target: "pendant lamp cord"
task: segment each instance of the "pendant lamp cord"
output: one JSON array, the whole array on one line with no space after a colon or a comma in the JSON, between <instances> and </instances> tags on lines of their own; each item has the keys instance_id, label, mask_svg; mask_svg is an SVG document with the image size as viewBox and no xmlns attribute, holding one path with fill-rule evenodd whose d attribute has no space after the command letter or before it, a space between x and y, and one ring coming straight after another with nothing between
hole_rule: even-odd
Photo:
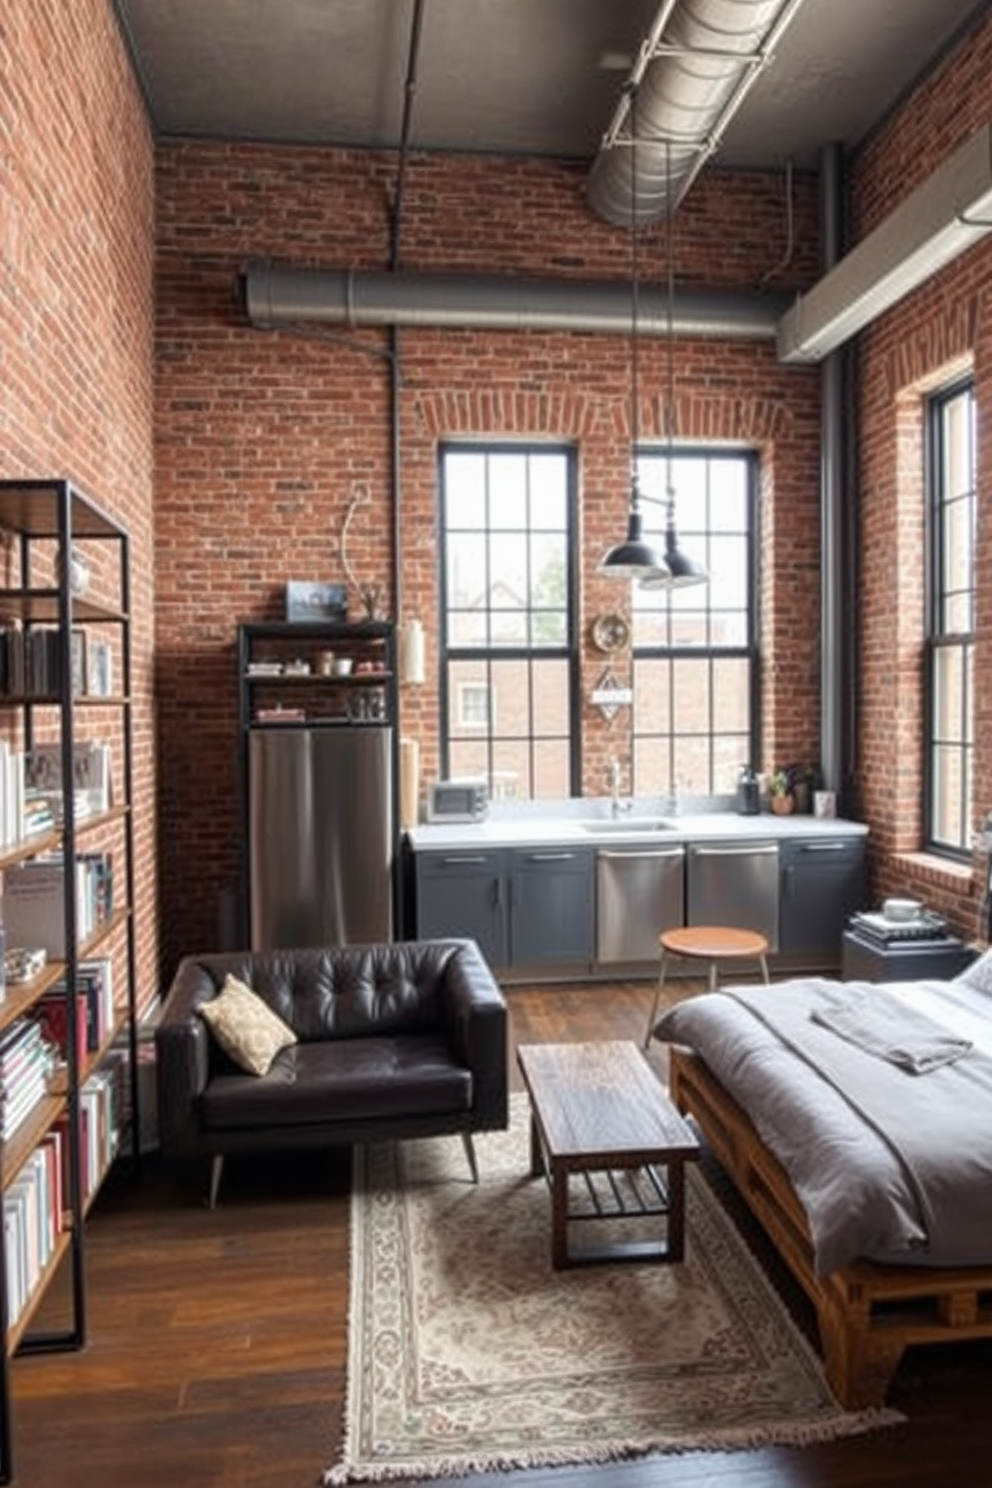
<instances>
[{"instance_id":1,"label":"pendant lamp cord","mask_svg":"<svg viewBox=\"0 0 992 1488\"><path fill-rule=\"evenodd\" d=\"M673 221L671 154L671 142L668 138L665 143L666 179L666 258L667 280L666 318L667 366L666 405L666 490L667 522L669 528L674 528L675 496L672 470L674 446L675 406L674 300L675 287L674 270Z\"/></svg>"},{"instance_id":2,"label":"pendant lamp cord","mask_svg":"<svg viewBox=\"0 0 992 1488\"><path fill-rule=\"evenodd\" d=\"M637 471L637 450L639 439L639 407L638 348L639 311L638 298L637 196L638 192L637 165L637 87L631 88L630 109L631 157L630 231L631 241L631 423L631 509L637 512L639 505L639 487Z\"/></svg>"}]
</instances>

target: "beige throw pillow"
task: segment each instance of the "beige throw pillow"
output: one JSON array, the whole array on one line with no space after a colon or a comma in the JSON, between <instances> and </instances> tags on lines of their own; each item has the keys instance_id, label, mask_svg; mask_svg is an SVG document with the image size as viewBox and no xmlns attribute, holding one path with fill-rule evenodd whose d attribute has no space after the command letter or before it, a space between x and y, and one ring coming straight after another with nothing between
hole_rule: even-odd
<instances>
[{"instance_id":1,"label":"beige throw pillow","mask_svg":"<svg viewBox=\"0 0 992 1488\"><path fill-rule=\"evenodd\" d=\"M295 1033L268 1005L243 982L228 973L220 993L213 1000L201 1004L198 1010L224 1050L239 1067L252 1074L266 1075L279 1050L297 1042Z\"/></svg>"}]
</instances>

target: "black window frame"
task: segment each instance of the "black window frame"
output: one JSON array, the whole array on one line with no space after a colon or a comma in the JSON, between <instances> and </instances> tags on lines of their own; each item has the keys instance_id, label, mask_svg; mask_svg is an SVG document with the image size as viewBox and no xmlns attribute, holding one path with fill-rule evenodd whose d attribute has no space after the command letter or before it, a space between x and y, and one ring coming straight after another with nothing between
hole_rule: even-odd
<instances>
[{"instance_id":1,"label":"black window frame","mask_svg":"<svg viewBox=\"0 0 992 1488\"><path fill-rule=\"evenodd\" d=\"M451 697L451 662L485 660L492 698L491 666L494 661L562 659L567 665L568 796L581 794L581 679L579 649L579 465L577 448L568 442L533 440L446 439L439 443L437 453L437 479L439 534L438 573L440 604L439 648L439 758L442 776L450 775L451 743L449 728ZM459 454L534 456L559 455L566 461L566 637L563 645L521 646L499 645L463 647L449 645L448 605L449 595L446 553L448 498L444 461L449 452ZM494 782L494 746L501 736L493 727L492 707L488 726L479 733L485 740L488 782ZM530 781L534 778L534 750L539 738L532 733L527 736Z\"/></svg>"},{"instance_id":2,"label":"black window frame","mask_svg":"<svg viewBox=\"0 0 992 1488\"><path fill-rule=\"evenodd\" d=\"M923 743L923 850L962 864L971 860L971 818L974 807L974 759L975 755L974 664L976 583L975 538L977 503L977 462L975 444L976 401L974 376L970 373L928 396L925 407L924 458L926 495L924 684ZM965 632L944 630L942 619L948 595L944 582L943 512L950 500L968 499L972 529L970 591L971 628ZM946 448L945 413L949 406L966 393L970 398L972 456L968 496L949 497L943 487ZM956 842L936 836L936 781L935 754L938 747L954 747L962 757L964 788ZM957 742L940 740L935 727L938 655L951 649L962 651L962 675L965 681L962 698L961 739Z\"/></svg>"},{"instance_id":3,"label":"black window frame","mask_svg":"<svg viewBox=\"0 0 992 1488\"><path fill-rule=\"evenodd\" d=\"M759 451L749 447L708 446L678 447L674 453L679 461L697 458L713 463L737 461L745 466L747 481L746 575L748 587L746 610L747 639L742 646L703 646L687 644L646 644L635 640L632 649L632 677L634 693L631 726L631 761L636 761L638 740L655 736L661 741L667 737L637 730L638 701L637 662L650 659L675 660L686 659L716 661L722 658L744 658L748 665L749 729L747 743L739 763L759 767L762 698L761 687L759 536L761 464ZM691 521L676 500L676 518L681 546L709 570L707 549L711 536L718 535L707 524ZM663 552L665 515L653 501L643 507L645 538ZM668 769L663 772L671 791L679 787L674 758L678 738L690 738L676 729L673 699L669 698L669 715L672 725L667 736ZM714 769L715 734L711 728L706 736L708 795L727 794L716 787ZM666 450L646 446L638 451L638 460L665 461ZM632 790L639 790L634 762ZM710 671L711 694L714 680Z\"/></svg>"}]
</instances>

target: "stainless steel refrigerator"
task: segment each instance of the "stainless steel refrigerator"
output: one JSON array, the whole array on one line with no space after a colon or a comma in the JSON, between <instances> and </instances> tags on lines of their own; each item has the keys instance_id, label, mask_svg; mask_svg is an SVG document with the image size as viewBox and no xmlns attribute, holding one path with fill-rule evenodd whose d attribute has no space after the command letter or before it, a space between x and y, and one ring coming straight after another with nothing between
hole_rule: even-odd
<instances>
[{"instance_id":1,"label":"stainless steel refrigerator","mask_svg":"<svg viewBox=\"0 0 992 1488\"><path fill-rule=\"evenodd\" d=\"M393 735L392 727L311 728L283 726L251 730L248 740L248 820L250 943L252 949L278 949L386 941L393 939L395 849Z\"/></svg>"}]
</instances>

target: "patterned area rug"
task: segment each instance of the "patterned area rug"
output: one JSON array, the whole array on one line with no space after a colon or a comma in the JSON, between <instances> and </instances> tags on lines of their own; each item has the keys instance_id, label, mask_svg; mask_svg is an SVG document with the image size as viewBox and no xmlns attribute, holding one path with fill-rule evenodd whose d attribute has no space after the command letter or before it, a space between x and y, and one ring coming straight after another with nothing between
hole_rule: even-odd
<instances>
[{"instance_id":1,"label":"patterned area rug","mask_svg":"<svg viewBox=\"0 0 992 1488\"><path fill-rule=\"evenodd\" d=\"M695 1165L688 1165L686 1260L680 1264L602 1265L554 1272L550 1263L550 1198L545 1182L529 1177L528 1108L523 1095L513 1097L510 1131L476 1138L482 1182L473 1186L458 1137L355 1149L348 1393L343 1460L325 1473L325 1483L439 1477L506 1468L603 1461L646 1453L807 1443L852 1434L903 1419L895 1412L844 1413L829 1392L818 1360Z\"/></svg>"}]
</instances>

